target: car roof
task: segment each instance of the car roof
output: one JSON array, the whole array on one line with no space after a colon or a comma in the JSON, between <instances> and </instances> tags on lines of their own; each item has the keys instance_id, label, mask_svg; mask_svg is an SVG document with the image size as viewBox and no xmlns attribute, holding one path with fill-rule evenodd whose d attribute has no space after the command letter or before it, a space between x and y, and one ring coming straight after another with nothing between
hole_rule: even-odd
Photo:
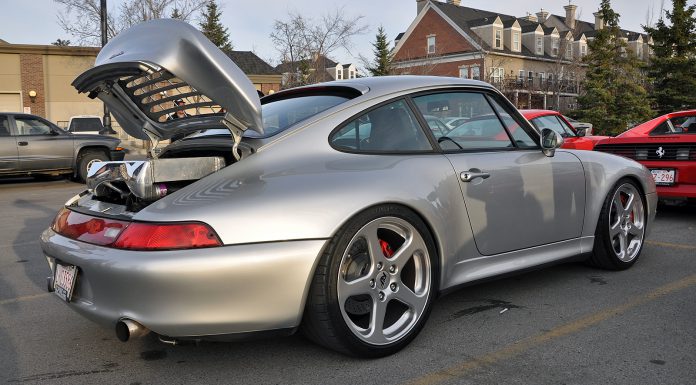
<instances>
[{"instance_id":1,"label":"car roof","mask_svg":"<svg viewBox=\"0 0 696 385\"><path fill-rule=\"evenodd\" d=\"M465 86L490 89L495 90L493 86L486 82L452 77L430 76L402 75L388 76L369 77L334 81L322 83L280 91L265 97L271 99L282 99L284 94L298 94L305 90L309 91L324 88L351 88L358 91L364 95L368 94L372 97L377 97L407 90L414 91L436 87L444 87L448 86L459 87Z\"/></svg>"},{"instance_id":2,"label":"car roof","mask_svg":"<svg viewBox=\"0 0 696 385\"><path fill-rule=\"evenodd\" d=\"M518 111L527 119L532 119L540 116L555 115L562 115L557 111L552 110L536 109L522 109Z\"/></svg>"}]
</instances>

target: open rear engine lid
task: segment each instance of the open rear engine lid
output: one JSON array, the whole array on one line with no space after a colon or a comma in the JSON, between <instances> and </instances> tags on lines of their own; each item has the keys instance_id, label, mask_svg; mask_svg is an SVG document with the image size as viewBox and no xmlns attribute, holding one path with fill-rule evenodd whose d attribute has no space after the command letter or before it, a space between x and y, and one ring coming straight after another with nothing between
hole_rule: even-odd
<instances>
[{"instance_id":1,"label":"open rear engine lid","mask_svg":"<svg viewBox=\"0 0 696 385\"><path fill-rule=\"evenodd\" d=\"M71 83L81 93L88 93L89 98L98 98L105 102L124 130L131 136L142 139L166 139L205 128L223 127L222 119L241 130L251 129L263 135L260 101L256 89L247 77L230 58L212 43L199 30L184 22L171 19L158 19L136 25L119 34L102 49L96 59L95 67L82 74Z\"/></svg>"}]
</instances>

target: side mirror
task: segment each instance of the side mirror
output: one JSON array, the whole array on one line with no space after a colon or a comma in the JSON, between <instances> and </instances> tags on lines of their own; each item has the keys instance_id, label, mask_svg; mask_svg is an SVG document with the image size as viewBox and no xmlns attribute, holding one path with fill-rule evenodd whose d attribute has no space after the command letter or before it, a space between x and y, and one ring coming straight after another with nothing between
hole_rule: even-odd
<instances>
[{"instance_id":1,"label":"side mirror","mask_svg":"<svg viewBox=\"0 0 696 385\"><path fill-rule=\"evenodd\" d=\"M576 135L579 137L583 137L588 135L589 127L581 127L576 129Z\"/></svg>"},{"instance_id":2,"label":"side mirror","mask_svg":"<svg viewBox=\"0 0 696 385\"><path fill-rule=\"evenodd\" d=\"M541 142L542 152L548 157L553 157L556 149L561 147L564 141L563 137L558 133L552 129L544 128L541 133Z\"/></svg>"}]
</instances>

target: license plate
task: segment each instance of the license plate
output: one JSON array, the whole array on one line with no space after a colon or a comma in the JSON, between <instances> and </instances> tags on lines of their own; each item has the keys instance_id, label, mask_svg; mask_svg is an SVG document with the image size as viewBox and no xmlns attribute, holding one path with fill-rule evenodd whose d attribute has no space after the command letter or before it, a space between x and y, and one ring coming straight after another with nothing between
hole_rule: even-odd
<instances>
[{"instance_id":1,"label":"license plate","mask_svg":"<svg viewBox=\"0 0 696 385\"><path fill-rule=\"evenodd\" d=\"M68 302L71 300L72 295L78 272L76 266L72 265L63 265L57 262L54 280L54 293L59 297Z\"/></svg>"},{"instance_id":2,"label":"license plate","mask_svg":"<svg viewBox=\"0 0 696 385\"><path fill-rule=\"evenodd\" d=\"M651 172L656 184L659 185L670 185L674 184L675 180L675 170L651 169Z\"/></svg>"}]
</instances>

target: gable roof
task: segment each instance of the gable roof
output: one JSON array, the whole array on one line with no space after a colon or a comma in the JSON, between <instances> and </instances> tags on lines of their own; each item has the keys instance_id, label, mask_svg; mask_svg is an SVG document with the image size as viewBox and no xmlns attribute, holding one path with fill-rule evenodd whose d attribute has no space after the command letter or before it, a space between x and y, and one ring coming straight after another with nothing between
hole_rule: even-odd
<instances>
[{"instance_id":1,"label":"gable roof","mask_svg":"<svg viewBox=\"0 0 696 385\"><path fill-rule=\"evenodd\" d=\"M244 73L248 75L279 75L279 72L251 51L229 51L227 54Z\"/></svg>"},{"instance_id":2,"label":"gable roof","mask_svg":"<svg viewBox=\"0 0 696 385\"><path fill-rule=\"evenodd\" d=\"M276 73L286 73L293 72L291 73L297 72L299 67L303 60L293 61L294 62L287 61L280 64L275 67ZM324 56L320 56L317 60L323 60L324 65L322 66L325 68L330 68L338 66L338 63Z\"/></svg>"}]
</instances>

